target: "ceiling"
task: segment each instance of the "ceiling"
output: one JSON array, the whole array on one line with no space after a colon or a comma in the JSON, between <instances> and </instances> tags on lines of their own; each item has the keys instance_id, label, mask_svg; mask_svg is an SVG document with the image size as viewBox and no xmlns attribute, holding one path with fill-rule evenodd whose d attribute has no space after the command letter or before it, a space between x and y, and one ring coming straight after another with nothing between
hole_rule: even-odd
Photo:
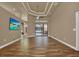
<instances>
[{"instance_id":1,"label":"ceiling","mask_svg":"<svg viewBox=\"0 0 79 59\"><path fill-rule=\"evenodd\" d=\"M22 3L26 8L29 13L32 12L30 13L36 16L38 15L39 16L47 16L47 14L49 10L50 9L51 9L54 3L55 2L26 2L28 3L24 2L25 3Z\"/></svg>"},{"instance_id":2,"label":"ceiling","mask_svg":"<svg viewBox=\"0 0 79 59\"><path fill-rule=\"evenodd\" d=\"M17 13L19 16L21 13L25 14L26 12L21 3L19 2L0 2L0 6L4 8L10 12L12 12L16 15ZM15 14L15 13L16 13L16 14Z\"/></svg>"},{"instance_id":3,"label":"ceiling","mask_svg":"<svg viewBox=\"0 0 79 59\"><path fill-rule=\"evenodd\" d=\"M47 2L40 2L42 3L38 2L37 3L35 2L29 2L29 5L31 9L37 12L44 12Z\"/></svg>"},{"instance_id":4,"label":"ceiling","mask_svg":"<svg viewBox=\"0 0 79 59\"><path fill-rule=\"evenodd\" d=\"M43 16L43 15L46 15L47 16L46 14L48 11L49 10L49 12L48 15L50 15L52 11L51 10L54 10L54 8L55 6L54 5L58 5L57 3L51 3L51 2L0 2L0 6L4 8L10 12L14 14L20 18L23 18L23 17L25 18L27 16L27 14L30 14L35 16L37 16L37 15L42 15ZM52 7L50 8L50 6ZM51 4L53 4L51 5ZM50 9L50 10L49 9Z\"/></svg>"}]
</instances>

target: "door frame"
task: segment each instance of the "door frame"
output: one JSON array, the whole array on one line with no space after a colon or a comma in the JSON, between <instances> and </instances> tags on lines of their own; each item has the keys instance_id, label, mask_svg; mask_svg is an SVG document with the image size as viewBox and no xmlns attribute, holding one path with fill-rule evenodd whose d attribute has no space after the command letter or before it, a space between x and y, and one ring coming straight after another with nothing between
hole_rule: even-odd
<instances>
[{"instance_id":1,"label":"door frame","mask_svg":"<svg viewBox=\"0 0 79 59\"><path fill-rule=\"evenodd\" d=\"M76 26L75 24L76 28L76 50L79 51L79 11L77 11L76 14Z\"/></svg>"}]
</instances>

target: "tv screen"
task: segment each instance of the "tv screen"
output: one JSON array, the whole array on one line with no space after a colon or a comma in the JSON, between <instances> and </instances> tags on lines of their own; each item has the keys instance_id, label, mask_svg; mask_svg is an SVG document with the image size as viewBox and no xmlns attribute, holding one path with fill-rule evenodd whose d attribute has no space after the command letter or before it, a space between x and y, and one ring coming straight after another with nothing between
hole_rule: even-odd
<instances>
[{"instance_id":1,"label":"tv screen","mask_svg":"<svg viewBox=\"0 0 79 59\"><path fill-rule=\"evenodd\" d=\"M19 30L20 28L20 21L17 20L13 18L10 18L9 25L9 29L12 30Z\"/></svg>"}]
</instances>

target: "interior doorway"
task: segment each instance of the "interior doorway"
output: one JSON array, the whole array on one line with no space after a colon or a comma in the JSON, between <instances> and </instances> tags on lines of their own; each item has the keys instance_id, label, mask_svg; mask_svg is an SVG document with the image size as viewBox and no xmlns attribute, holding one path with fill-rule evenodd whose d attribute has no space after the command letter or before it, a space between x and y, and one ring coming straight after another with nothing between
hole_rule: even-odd
<instances>
[{"instance_id":1,"label":"interior doorway","mask_svg":"<svg viewBox=\"0 0 79 59\"><path fill-rule=\"evenodd\" d=\"M36 48L45 48L43 49L47 48L48 44L48 32L47 21L38 21L40 20L36 21L35 32L35 38L36 44Z\"/></svg>"}]
</instances>

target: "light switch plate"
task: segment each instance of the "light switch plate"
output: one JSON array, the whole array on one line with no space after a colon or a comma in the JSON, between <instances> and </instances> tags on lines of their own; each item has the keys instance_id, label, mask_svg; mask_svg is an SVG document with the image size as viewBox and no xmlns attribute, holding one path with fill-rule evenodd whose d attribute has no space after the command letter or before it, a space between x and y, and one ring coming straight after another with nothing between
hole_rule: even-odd
<instances>
[{"instance_id":1,"label":"light switch plate","mask_svg":"<svg viewBox=\"0 0 79 59\"><path fill-rule=\"evenodd\" d=\"M76 28L73 28L73 31L76 31Z\"/></svg>"}]
</instances>

